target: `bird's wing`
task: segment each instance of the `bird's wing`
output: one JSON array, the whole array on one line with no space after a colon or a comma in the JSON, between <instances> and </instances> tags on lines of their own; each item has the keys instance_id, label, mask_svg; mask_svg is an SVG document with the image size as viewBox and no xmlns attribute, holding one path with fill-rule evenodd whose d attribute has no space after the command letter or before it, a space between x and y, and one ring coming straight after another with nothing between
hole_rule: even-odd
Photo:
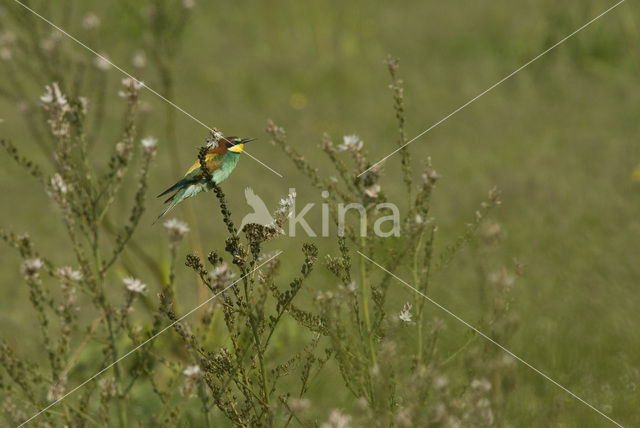
<instances>
[{"instance_id":1,"label":"bird's wing","mask_svg":"<svg viewBox=\"0 0 640 428\"><path fill-rule=\"evenodd\" d=\"M199 180L201 171L199 160L192 165L186 173L183 179L180 180L157 196L160 197L180 189ZM216 153L208 153L205 158L207 167L211 173L220 167L221 160L223 155ZM168 200L164 202L170 202Z\"/></svg>"},{"instance_id":2,"label":"bird's wing","mask_svg":"<svg viewBox=\"0 0 640 428\"><path fill-rule=\"evenodd\" d=\"M210 173L216 170L220 166L222 155L218 153L208 153L205 158L206 165ZM185 177L189 176L195 171L200 172L200 162L198 159L188 170L185 175Z\"/></svg>"}]
</instances>

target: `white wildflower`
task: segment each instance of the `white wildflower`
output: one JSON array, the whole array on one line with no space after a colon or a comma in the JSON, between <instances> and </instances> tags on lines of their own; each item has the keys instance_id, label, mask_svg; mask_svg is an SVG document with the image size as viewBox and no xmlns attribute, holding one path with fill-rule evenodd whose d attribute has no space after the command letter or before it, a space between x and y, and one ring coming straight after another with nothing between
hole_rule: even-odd
<instances>
[{"instance_id":1,"label":"white wildflower","mask_svg":"<svg viewBox=\"0 0 640 428\"><path fill-rule=\"evenodd\" d=\"M44 264L40 258L33 258L25 260L22 264L21 269L23 274L28 277L36 277Z\"/></svg>"},{"instance_id":2,"label":"white wildflower","mask_svg":"<svg viewBox=\"0 0 640 428\"><path fill-rule=\"evenodd\" d=\"M305 398L297 398L291 397L293 398L289 398L288 405L291 410L294 414L298 414L302 413L306 411L310 408L311 404L310 400Z\"/></svg>"},{"instance_id":3,"label":"white wildflower","mask_svg":"<svg viewBox=\"0 0 640 428\"><path fill-rule=\"evenodd\" d=\"M490 382L486 379L484 378L480 378L482 379L474 379L471 383L471 387L476 390L487 392L491 390L492 386Z\"/></svg>"},{"instance_id":4,"label":"white wildflower","mask_svg":"<svg viewBox=\"0 0 640 428\"><path fill-rule=\"evenodd\" d=\"M117 153L119 157L124 159L124 158L128 157L131 152L132 146L131 148L131 144L123 142L118 142L120 143L117 143L115 148Z\"/></svg>"},{"instance_id":5,"label":"white wildflower","mask_svg":"<svg viewBox=\"0 0 640 428\"><path fill-rule=\"evenodd\" d=\"M136 94L144 86L144 82L138 80L130 77L122 79L122 84L125 86L126 90L120 90L117 95L122 98L127 98L131 96Z\"/></svg>"},{"instance_id":6,"label":"white wildflower","mask_svg":"<svg viewBox=\"0 0 640 428\"><path fill-rule=\"evenodd\" d=\"M101 393L104 397L108 398L116 396L116 383L114 377L109 377L107 378L103 378L98 382L101 389L102 389Z\"/></svg>"},{"instance_id":7,"label":"white wildflower","mask_svg":"<svg viewBox=\"0 0 640 428\"><path fill-rule=\"evenodd\" d=\"M147 63L146 53L140 50L135 52L132 58L132 63L134 67L139 68L144 68Z\"/></svg>"},{"instance_id":8,"label":"white wildflower","mask_svg":"<svg viewBox=\"0 0 640 428\"><path fill-rule=\"evenodd\" d=\"M186 223L180 221L174 218L166 221L163 225L167 230L172 241L177 241L183 238L190 230Z\"/></svg>"},{"instance_id":9,"label":"white wildflower","mask_svg":"<svg viewBox=\"0 0 640 428\"><path fill-rule=\"evenodd\" d=\"M399 313L398 318L402 321L407 323L411 323L412 321L412 316L411 311L412 305L408 302L404 304L404 305L401 312Z\"/></svg>"},{"instance_id":10,"label":"white wildflower","mask_svg":"<svg viewBox=\"0 0 640 428\"><path fill-rule=\"evenodd\" d=\"M351 281L351 282L345 285L339 284L337 288L347 294L355 295L357 292L355 281Z\"/></svg>"},{"instance_id":11,"label":"white wildflower","mask_svg":"<svg viewBox=\"0 0 640 428\"><path fill-rule=\"evenodd\" d=\"M66 194L68 190L68 187L59 173L55 173L51 178L50 182L52 187L54 191L60 194Z\"/></svg>"},{"instance_id":12,"label":"white wildflower","mask_svg":"<svg viewBox=\"0 0 640 428\"><path fill-rule=\"evenodd\" d=\"M291 213L291 207L295 204L296 193L294 189L291 189L289 193L286 198L282 198L279 203L279 207L276 212L277 215L287 214L288 217Z\"/></svg>"},{"instance_id":13,"label":"white wildflower","mask_svg":"<svg viewBox=\"0 0 640 428\"><path fill-rule=\"evenodd\" d=\"M322 428L349 428L351 425L352 416L343 414L339 409L335 409L331 411L329 417L329 421L321 425Z\"/></svg>"},{"instance_id":14,"label":"white wildflower","mask_svg":"<svg viewBox=\"0 0 640 428\"><path fill-rule=\"evenodd\" d=\"M82 26L86 31L92 30L99 27L101 22L100 18L94 13L92 12L88 12L83 18L82 22Z\"/></svg>"},{"instance_id":15,"label":"white wildflower","mask_svg":"<svg viewBox=\"0 0 640 428\"><path fill-rule=\"evenodd\" d=\"M361 150L363 146L362 140L356 135L345 135L343 138L343 143L337 146L337 151L348 151L352 152Z\"/></svg>"},{"instance_id":16,"label":"white wildflower","mask_svg":"<svg viewBox=\"0 0 640 428\"><path fill-rule=\"evenodd\" d=\"M7 30L0 34L0 45L13 45L17 39L15 34L11 31Z\"/></svg>"},{"instance_id":17,"label":"white wildflower","mask_svg":"<svg viewBox=\"0 0 640 428\"><path fill-rule=\"evenodd\" d=\"M184 375L189 378L199 378L202 374L202 372L199 366L200 365L193 365L186 367L186 368L183 372Z\"/></svg>"},{"instance_id":18,"label":"white wildflower","mask_svg":"<svg viewBox=\"0 0 640 428\"><path fill-rule=\"evenodd\" d=\"M70 281L77 281L82 280L83 277L81 272L77 270L73 270L70 266L66 266L57 269L57 273L60 277Z\"/></svg>"},{"instance_id":19,"label":"white wildflower","mask_svg":"<svg viewBox=\"0 0 640 428\"><path fill-rule=\"evenodd\" d=\"M338 285L339 289L351 294L355 294L356 292L356 286L355 281L352 281L345 286L343 285Z\"/></svg>"},{"instance_id":20,"label":"white wildflower","mask_svg":"<svg viewBox=\"0 0 640 428\"><path fill-rule=\"evenodd\" d=\"M63 378L51 386L47 394L47 401L52 402L60 400L64 395L65 390L66 378Z\"/></svg>"},{"instance_id":21,"label":"white wildflower","mask_svg":"<svg viewBox=\"0 0 640 428\"><path fill-rule=\"evenodd\" d=\"M81 96L79 96L78 99L79 103L80 101L81 112L84 114L86 114L89 101L88 98Z\"/></svg>"},{"instance_id":22,"label":"white wildflower","mask_svg":"<svg viewBox=\"0 0 640 428\"><path fill-rule=\"evenodd\" d=\"M64 112L68 110L68 103L67 99L65 95L63 95L57 82L55 82L51 85L45 85L46 92L39 97L42 103L48 106L54 106L60 108L61 111Z\"/></svg>"},{"instance_id":23,"label":"white wildflower","mask_svg":"<svg viewBox=\"0 0 640 428\"><path fill-rule=\"evenodd\" d=\"M211 278L220 283L226 282L234 278L235 274L232 271L227 263L225 262L215 266L211 273Z\"/></svg>"},{"instance_id":24,"label":"white wildflower","mask_svg":"<svg viewBox=\"0 0 640 428\"><path fill-rule=\"evenodd\" d=\"M156 152L157 144L158 140L155 138L150 136L145 138L141 139L141 144L143 148L144 151L148 154L152 156L154 156Z\"/></svg>"},{"instance_id":25,"label":"white wildflower","mask_svg":"<svg viewBox=\"0 0 640 428\"><path fill-rule=\"evenodd\" d=\"M123 281L125 285L128 290L134 293L141 293L141 294L146 292L146 284L142 283L142 281L136 278L130 277L128 277L123 279Z\"/></svg>"},{"instance_id":26,"label":"white wildflower","mask_svg":"<svg viewBox=\"0 0 640 428\"><path fill-rule=\"evenodd\" d=\"M111 66L110 62L106 57L104 54L101 54L95 58L94 61L94 66L96 66L99 70L104 71L108 70Z\"/></svg>"},{"instance_id":27,"label":"white wildflower","mask_svg":"<svg viewBox=\"0 0 640 428\"><path fill-rule=\"evenodd\" d=\"M10 61L12 58L12 52L9 48L5 47L0 47L0 60L6 61Z\"/></svg>"},{"instance_id":28,"label":"white wildflower","mask_svg":"<svg viewBox=\"0 0 640 428\"><path fill-rule=\"evenodd\" d=\"M331 291L326 291L324 292L319 292L316 297L316 300L319 301L328 301L333 299L334 295Z\"/></svg>"},{"instance_id":29,"label":"white wildflower","mask_svg":"<svg viewBox=\"0 0 640 428\"><path fill-rule=\"evenodd\" d=\"M441 390L447 387L449 383L449 380L447 376L443 375L440 375L435 378L433 383L435 388L439 390Z\"/></svg>"},{"instance_id":30,"label":"white wildflower","mask_svg":"<svg viewBox=\"0 0 640 428\"><path fill-rule=\"evenodd\" d=\"M368 187L364 189L365 194L372 199L376 199L378 197L379 193L381 190L381 186L377 184Z\"/></svg>"},{"instance_id":31,"label":"white wildflower","mask_svg":"<svg viewBox=\"0 0 640 428\"><path fill-rule=\"evenodd\" d=\"M355 400L354 405L355 409L361 413L366 413L369 409L369 404L366 398L362 396Z\"/></svg>"},{"instance_id":32,"label":"white wildflower","mask_svg":"<svg viewBox=\"0 0 640 428\"><path fill-rule=\"evenodd\" d=\"M516 280L516 276L508 271L508 270L504 267L494 272L489 275L489 279L492 283L499 284L503 286L508 288L512 286Z\"/></svg>"},{"instance_id":33,"label":"white wildflower","mask_svg":"<svg viewBox=\"0 0 640 428\"><path fill-rule=\"evenodd\" d=\"M195 6L195 0L182 0L182 7L187 10L192 10Z\"/></svg>"},{"instance_id":34,"label":"white wildflower","mask_svg":"<svg viewBox=\"0 0 640 428\"><path fill-rule=\"evenodd\" d=\"M39 44L40 50L46 54L47 54L53 51L55 48L56 41L50 38L45 38L40 41Z\"/></svg>"}]
</instances>

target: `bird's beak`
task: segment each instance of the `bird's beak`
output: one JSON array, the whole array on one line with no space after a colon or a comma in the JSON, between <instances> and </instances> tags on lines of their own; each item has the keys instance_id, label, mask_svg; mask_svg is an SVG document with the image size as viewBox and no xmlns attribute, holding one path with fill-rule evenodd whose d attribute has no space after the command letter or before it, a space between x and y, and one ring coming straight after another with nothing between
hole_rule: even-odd
<instances>
[{"instance_id":1,"label":"bird's beak","mask_svg":"<svg viewBox=\"0 0 640 428\"><path fill-rule=\"evenodd\" d=\"M254 140L256 140L256 138L245 138L241 140L240 144L244 144Z\"/></svg>"}]
</instances>

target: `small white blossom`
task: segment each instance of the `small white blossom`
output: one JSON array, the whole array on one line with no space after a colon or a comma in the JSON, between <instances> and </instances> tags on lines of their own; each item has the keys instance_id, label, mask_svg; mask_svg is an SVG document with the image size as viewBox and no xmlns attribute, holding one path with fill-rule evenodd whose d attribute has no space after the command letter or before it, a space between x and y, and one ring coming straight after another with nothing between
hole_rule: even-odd
<instances>
[{"instance_id":1,"label":"small white blossom","mask_svg":"<svg viewBox=\"0 0 640 428\"><path fill-rule=\"evenodd\" d=\"M507 269L502 268L494 272L489 275L489 279L492 283L499 284L503 286L508 288L512 286L516 280L516 276L508 271Z\"/></svg>"},{"instance_id":2,"label":"small white blossom","mask_svg":"<svg viewBox=\"0 0 640 428\"><path fill-rule=\"evenodd\" d=\"M381 186L377 184L368 187L364 189L365 194L372 199L376 199L378 197L379 193L381 190Z\"/></svg>"},{"instance_id":3,"label":"small white blossom","mask_svg":"<svg viewBox=\"0 0 640 428\"><path fill-rule=\"evenodd\" d=\"M130 77L122 79L122 84L125 86L126 90L120 90L117 95L122 98L127 98L137 93L144 86L144 82L138 80Z\"/></svg>"},{"instance_id":4,"label":"small white blossom","mask_svg":"<svg viewBox=\"0 0 640 428\"><path fill-rule=\"evenodd\" d=\"M295 202L296 194L295 190L291 190L287 197L281 199L279 203L279 207L276 212L277 215L281 215L285 214L290 215L291 213L291 208Z\"/></svg>"},{"instance_id":5,"label":"small white blossom","mask_svg":"<svg viewBox=\"0 0 640 428\"><path fill-rule=\"evenodd\" d=\"M65 390L66 378L64 378L59 380L59 381L52 385L47 394L47 400L50 402L59 401L64 395Z\"/></svg>"},{"instance_id":6,"label":"small white blossom","mask_svg":"<svg viewBox=\"0 0 640 428\"><path fill-rule=\"evenodd\" d=\"M55 173L51 178L50 182L52 187L55 192L62 194L66 194L68 190L68 187L59 173Z\"/></svg>"},{"instance_id":7,"label":"small white blossom","mask_svg":"<svg viewBox=\"0 0 640 428\"><path fill-rule=\"evenodd\" d=\"M331 291L327 291L325 292L319 292L316 297L316 300L319 301L328 301L333 299L334 295Z\"/></svg>"},{"instance_id":8,"label":"small white blossom","mask_svg":"<svg viewBox=\"0 0 640 428\"><path fill-rule=\"evenodd\" d=\"M113 377L103 378L98 382L101 389L102 389L101 393L104 397L109 398L115 396L117 391L116 388L116 383Z\"/></svg>"},{"instance_id":9,"label":"small white blossom","mask_svg":"<svg viewBox=\"0 0 640 428\"><path fill-rule=\"evenodd\" d=\"M88 12L83 18L82 22L82 26L86 31L92 30L99 27L101 22L100 18L94 13L92 12Z\"/></svg>"},{"instance_id":10,"label":"small white blossom","mask_svg":"<svg viewBox=\"0 0 640 428\"><path fill-rule=\"evenodd\" d=\"M17 39L16 34L11 31L7 30L0 34L0 45L13 45Z\"/></svg>"},{"instance_id":11,"label":"small white blossom","mask_svg":"<svg viewBox=\"0 0 640 428\"><path fill-rule=\"evenodd\" d=\"M347 428L351 427L351 423L352 417L349 415L342 414L340 410L336 409L331 411L329 417L329 421L321 425L322 428Z\"/></svg>"},{"instance_id":12,"label":"small white blossom","mask_svg":"<svg viewBox=\"0 0 640 428\"><path fill-rule=\"evenodd\" d=\"M132 58L132 63L134 67L139 68L143 68L147 65L147 60L145 52L140 50L135 52Z\"/></svg>"},{"instance_id":13,"label":"small white blossom","mask_svg":"<svg viewBox=\"0 0 640 428\"><path fill-rule=\"evenodd\" d=\"M289 398L288 405L294 414L298 414L306 411L310 408L311 404L310 400L305 398L297 398L291 397L293 398Z\"/></svg>"},{"instance_id":14,"label":"small white blossom","mask_svg":"<svg viewBox=\"0 0 640 428\"><path fill-rule=\"evenodd\" d=\"M26 259L22 264L21 269L23 274L28 277L33 277L37 276L40 270L44 265L41 259L37 258Z\"/></svg>"},{"instance_id":15,"label":"small white blossom","mask_svg":"<svg viewBox=\"0 0 640 428\"><path fill-rule=\"evenodd\" d=\"M412 305L408 302L404 305L402 310L398 316L400 320L407 323L411 323L412 321L412 316L411 311Z\"/></svg>"},{"instance_id":16,"label":"small white blossom","mask_svg":"<svg viewBox=\"0 0 640 428\"><path fill-rule=\"evenodd\" d=\"M68 110L68 102L66 97L62 93L57 82L55 82L51 85L45 85L46 92L39 97L42 103L48 106L54 106L60 108L60 110L64 112Z\"/></svg>"},{"instance_id":17,"label":"small white blossom","mask_svg":"<svg viewBox=\"0 0 640 428\"><path fill-rule=\"evenodd\" d=\"M100 54L100 56L97 56L94 60L94 66L99 69L99 70L104 71L108 70L111 66L110 62L109 61L104 54Z\"/></svg>"},{"instance_id":18,"label":"small white blossom","mask_svg":"<svg viewBox=\"0 0 640 428\"><path fill-rule=\"evenodd\" d=\"M12 58L13 57L12 52L9 48L5 47L0 47L0 60L6 61L10 61Z\"/></svg>"},{"instance_id":19,"label":"small white blossom","mask_svg":"<svg viewBox=\"0 0 640 428\"><path fill-rule=\"evenodd\" d=\"M339 287L340 289L346 291L347 293L354 294L356 293L356 286L355 281L351 281L351 282L346 285L347 286L339 285Z\"/></svg>"},{"instance_id":20,"label":"small white blossom","mask_svg":"<svg viewBox=\"0 0 640 428\"><path fill-rule=\"evenodd\" d=\"M150 136L141 140L141 144L145 152L150 155L155 155L158 140L155 138Z\"/></svg>"},{"instance_id":21,"label":"small white blossom","mask_svg":"<svg viewBox=\"0 0 640 428\"><path fill-rule=\"evenodd\" d=\"M89 102L88 98L81 96L80 97L79 95L78 100L80 103L82 113L85 114L87 113L87 107Z\"/></svg>"},{"instance_id":22,"label":"small white blossom","mask_svg":"<svg viewBox=\"0 0 640 428\"><path fill-rule=\"evenodd\" d=\"M131 144L129 144L124 142L120 142L116 144L116 152L120 158L126 158L131 152L131 148L132 150Z\"/></svg>"},{"instance_id":23,"label":"small white blossom","mask_svg":"<svg viewBox=\"0 0 640 428\"><path fill-rule=\"evenodd\" d=\"M220 140L224 138L223 133L218 130L217 128L214 128L210 131L211 135L211 137L206 138L207 146L209 149L218 147L219 143L219 139Z\"/></svg>"},{"instance_id":24,"label":"small white blossom","mask_svg":"<svg viewBox=\"0 0 640 428\"><path fill-rule=\"evenodd\" d=\"M146 291L146 284L142 283L139 279L131 277L128 277L123 279L123 281L125 285L128 290L134 293L145 293Z\"/></svg>"},{"instance_id":25,"label":"small white blossom","mask_svg":"<svg viewBox=\"0 0 640 428\"><path fill-rule=\"evenodd\" d=\"M178 240L184 237L190 230L186 223L180 221L174 218L170 219L164 223L164 226L167 230L172 241L173 240Z\"/></svg>"},{"instance_id":26,"label":"small white blossom","mask_svg":"<svg viewBox=\"0 0 640 428\"><path fill-rule=\"evenodd\" d=\"M66 266L57 269L57 274L61 277L68 280L73 281L78 281L82 279L83 277L81 272L77 270L73 270L70 266Z\"/></svg>"},{"instance_id":27,"label":"small white blossom","mask_svg":"<svg viewBox=\"0 0 640 428\"><path fill-rule=\"evenodd\" d=\"M55 49L55 40L54 40L50 38L44 38L46 39L42 39L39 43L39 46L42 51L47 54L51 52Z\"/></svg>"},{"instance_id":28,"label":"small white blossom","mask_svg":"<svg viewBox=\"0 0 640 428\"><path fill-rule=\"evenodd\" d=\"M352 152L361 150L363 146L362 140L356 135L345 135L343 138L343 143L337 146L337 151L348 151Z\"/></svg>"},{"instance_id":29,"label":"small white blossom","mask_svg":"<svg viewBox=\"0 0 640 428\"><path fill-rule=\"evenodd\" d=\"M184 375L189 378L198 378L200 377L202 373L200 368L199 365L193 365L186 367L186 368L183 372Z\"/></svg>"},{"instance_id":30,"label":"small white blossom","mask_svg":"<svg viewBox=\"0 0 640 428\"><path fill-rule=\"evenodd\" d=\"M227 263L224 262L216 266L215 266L211 273L211 278L221 283L223 283L232 279L236 276L232 271Z\"/></svg>"},{"instance_id":31,"label":"small white blossom","mask_svg":"<svg viewBox=\"0 0 640 428\"><path fill-rule=\"evenodd\" d=\"M491 390L492 386L490 382L486 379L484 378L480 378L482 379L474 379L471 383L471 387L474 389L481 391L487 392Z\"/></svg>"},{"instance_id":32,"label":"small white blossom","mask_svg":"<svg viewBox=\"0 0 640 428\"><path fill-rule=\"evenodd\" d=\"M195 6L195 0L182 0L182 7L187 10L192 10Z\"/></svg>"}]
</instances>

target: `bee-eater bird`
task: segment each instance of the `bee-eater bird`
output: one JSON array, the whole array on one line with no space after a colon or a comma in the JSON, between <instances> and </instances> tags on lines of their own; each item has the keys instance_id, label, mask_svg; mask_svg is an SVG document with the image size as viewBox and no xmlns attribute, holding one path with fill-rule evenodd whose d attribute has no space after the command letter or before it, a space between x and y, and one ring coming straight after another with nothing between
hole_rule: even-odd
<instances>
[{"instance_id":1,"label":"bee-eater bird","mask_svg":"<svg viewBox=\"0 0 640 428\"><path fill-rule=\"evenodd\" d=\"M254 140L254 138L222 137L208 151L205 158L206 165L214 183L219 184L229 176L236 166L244 146L248 142ZM188 170L183 178L163 192L157 196L158 198L175 191L175 193L164 202L169 204L163 212L158 217L155 221L161 218L171 209L186 199L194 196L203 191L209 190L205 177L201 169L200 161L198 159Z\"/></svg>"}]
</instances>

